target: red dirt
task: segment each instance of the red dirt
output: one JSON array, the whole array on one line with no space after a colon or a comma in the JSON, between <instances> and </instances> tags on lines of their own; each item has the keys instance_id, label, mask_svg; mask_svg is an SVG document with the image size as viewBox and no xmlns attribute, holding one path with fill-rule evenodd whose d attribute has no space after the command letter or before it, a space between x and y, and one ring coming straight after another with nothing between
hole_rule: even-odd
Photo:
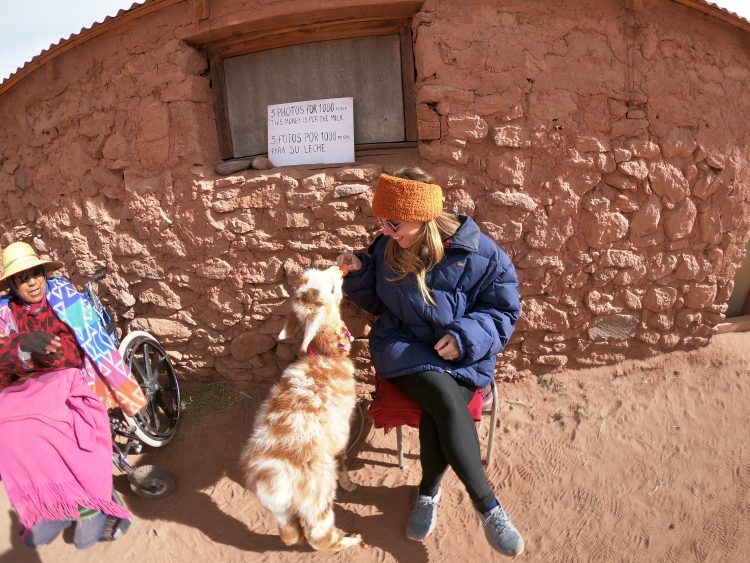
<instances>
[{"instance_id":1,"label":"red dirt","mask_svg":"<svg viewBox=\"0 0 750 563\"><path fill-rule=\"evenodd\" d=\"M750 454L745 435L750 422L750 333L718 335L707 348L577 372L560 372L544 386L531 379L501 387L502 403L493 464L487 473L526 541L526 552L518 559L539 562L573 561L746 562L750 546ZM18 544L18 522L11 514L5 495L0 495L0 563L25 562L131 561L135 562L214 561L407 561L411 562L503 559L488 548L464 490L451 472L446 478L436 531L422 544L405 539L403 530L419 476L416 430L405 429L406 468L399 470L395 463L395 432L386 436L367 425L350 454L351 479L360 486L354 493L338 492L335 521L343 530L361 533L367 544L332 556L313 553L306 547L285 548L278 537L270 516L238 482L236 463L240 449L251 428L254 410L263 394L258 391L254 400L246 399L210 416L188 419L173 445L146 453L137 462L159 464L176 474L179 490L170 498L150 501L133 496L120 476L115 482L136 518L130 532L123 539L78 553L65 536L35 552ZM488 418L479 427L483 445L487 442ZM354 433L359 429L361 418L355 418Z\"/></svg>"}]
</instances>

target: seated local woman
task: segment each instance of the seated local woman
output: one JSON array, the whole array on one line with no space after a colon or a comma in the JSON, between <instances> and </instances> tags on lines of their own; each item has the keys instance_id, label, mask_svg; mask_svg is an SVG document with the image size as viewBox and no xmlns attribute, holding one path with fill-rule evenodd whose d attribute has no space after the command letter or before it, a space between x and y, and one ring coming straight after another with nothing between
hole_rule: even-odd
<instances>
[{"instance_id":1,"label":"seated local woman","mask_svg":"<svg viewBox=\"0 0 750 563\"><path fill-rule=\"evenodd\" d=\"M24 542L31 548L48 543L75 522L74 544L79 548L89 547L100 539L108 518L129 519L130 513L113 499L111 432L107 412L108 407L119 406L130 415L137 413L147 401L89 302L63 277L47 277L49 273L61 267L61 262L40 260L32 246L16 241L3 250L0 290L9 289L9 293L0 298L0 478L23 527Z\"/></svg>"}]
</instances>

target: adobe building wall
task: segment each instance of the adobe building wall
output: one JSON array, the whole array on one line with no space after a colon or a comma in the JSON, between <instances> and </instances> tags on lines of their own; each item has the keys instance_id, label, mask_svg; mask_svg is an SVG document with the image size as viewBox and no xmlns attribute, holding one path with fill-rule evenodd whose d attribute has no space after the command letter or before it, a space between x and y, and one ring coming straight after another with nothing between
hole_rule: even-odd
<instances>
[{"instance_id":1,"label":"adobe building wall","mask_svg":"<svg viewBox=\"0 0 750 563\"><path fill-rule=\"evenodd\" d=\"M445 182L456 187L448 196L473 214L510 254L518 268L525 312L506 358L522 367L602 364L648 353L706 344L721 319L748 236L750 75L746 34L671 2L646 1L641 12L624 9L625 2L503 2L499 10L496 3L427 1L415 20L416 56L419 75L418 113L425 136L440 137L419 146L424 158L446 165Z\"/></svg>"},{"instance_id":2,"label":"adobe building wall","mask_svg":"<svg viewBox=\"0 0 750 563\"><path fill-rule=\"evenodd\" d=\"M209 24L196 22L193 2L164 2L165 7L118 26L55 58L0 96L0 194L0 243L23 239L67 264L67 272L79 286L102 265L109 268L105 296L129 329L149 329L161 339L184 375L266 383L295 355L292 346L277 343L289 281L305 266L329 264L341 250L366 247L377 223L370 215L371 188L380 172L405 164L421 164L444 186L448 208L471 214L513 259L520 277L524 313L498 373L503 376L596 364L706 344L721 319L750 227L750 56L745 32L672 2L645 0L642 12L629 11L620 0L559 2L464 0L427 0L413 19L419 147L386 157L362 157L350 166L283 168L218 176L213 166L220 161L212 96L204 53L182 40L207 27L238 26L249 19L281 21L315 7L351 11L356 2L257 2L250 11L243 1L213 2ZM348 304L344 313L357 340L356 356L366 358L367 317Z\"/></svg>"}]
</instances>

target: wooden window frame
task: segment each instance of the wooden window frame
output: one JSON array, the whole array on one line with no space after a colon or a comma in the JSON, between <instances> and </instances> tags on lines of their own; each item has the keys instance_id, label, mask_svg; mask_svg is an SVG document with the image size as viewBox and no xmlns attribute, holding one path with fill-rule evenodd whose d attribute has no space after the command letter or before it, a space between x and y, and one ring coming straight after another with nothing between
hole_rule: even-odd
<instances>
[{"instance_id":1,"label":"wooden window frame","mask_svg":"<svg viewBox=\"0 0 750 563\"><path fill-rule=\"evenodd\" d=\"M349 20L323 23L234 36L205 45L209 61L221 159L230 160L234 158L227 103L224 67L224 60L231 57L282 47L332 40L398 34L400 42L405 138L404 142L354 145L356 154L362 154L372 150L415 147L418 139L416 115L416 93L411 19L394 19L378 20L364 19L355 21Z\"/></svg>"}]
</instances>

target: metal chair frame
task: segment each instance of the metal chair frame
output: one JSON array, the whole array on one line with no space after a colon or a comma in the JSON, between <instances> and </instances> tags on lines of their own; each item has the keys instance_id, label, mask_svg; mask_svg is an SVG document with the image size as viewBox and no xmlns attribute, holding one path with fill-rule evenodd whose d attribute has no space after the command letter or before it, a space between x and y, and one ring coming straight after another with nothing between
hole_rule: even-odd
<instances>
[{"instance_id":1,"label":"metal chair frame","mask_svg":"<svg viewBox=\"0 0 750 563\"><path fill-rule=\"evenodd\" d=\"M488 466L492 463L494 438L496 427L496 423L499 405L498 394L494 378L490 384L492 396L492 403L489 411L482 411L482 414L490 414L490 427L487 445L486 464ZM401 469L404 465L403 438L402 426L397 426L396 430L397 446L398 464Z\"/></svg>"}]
</instances>

